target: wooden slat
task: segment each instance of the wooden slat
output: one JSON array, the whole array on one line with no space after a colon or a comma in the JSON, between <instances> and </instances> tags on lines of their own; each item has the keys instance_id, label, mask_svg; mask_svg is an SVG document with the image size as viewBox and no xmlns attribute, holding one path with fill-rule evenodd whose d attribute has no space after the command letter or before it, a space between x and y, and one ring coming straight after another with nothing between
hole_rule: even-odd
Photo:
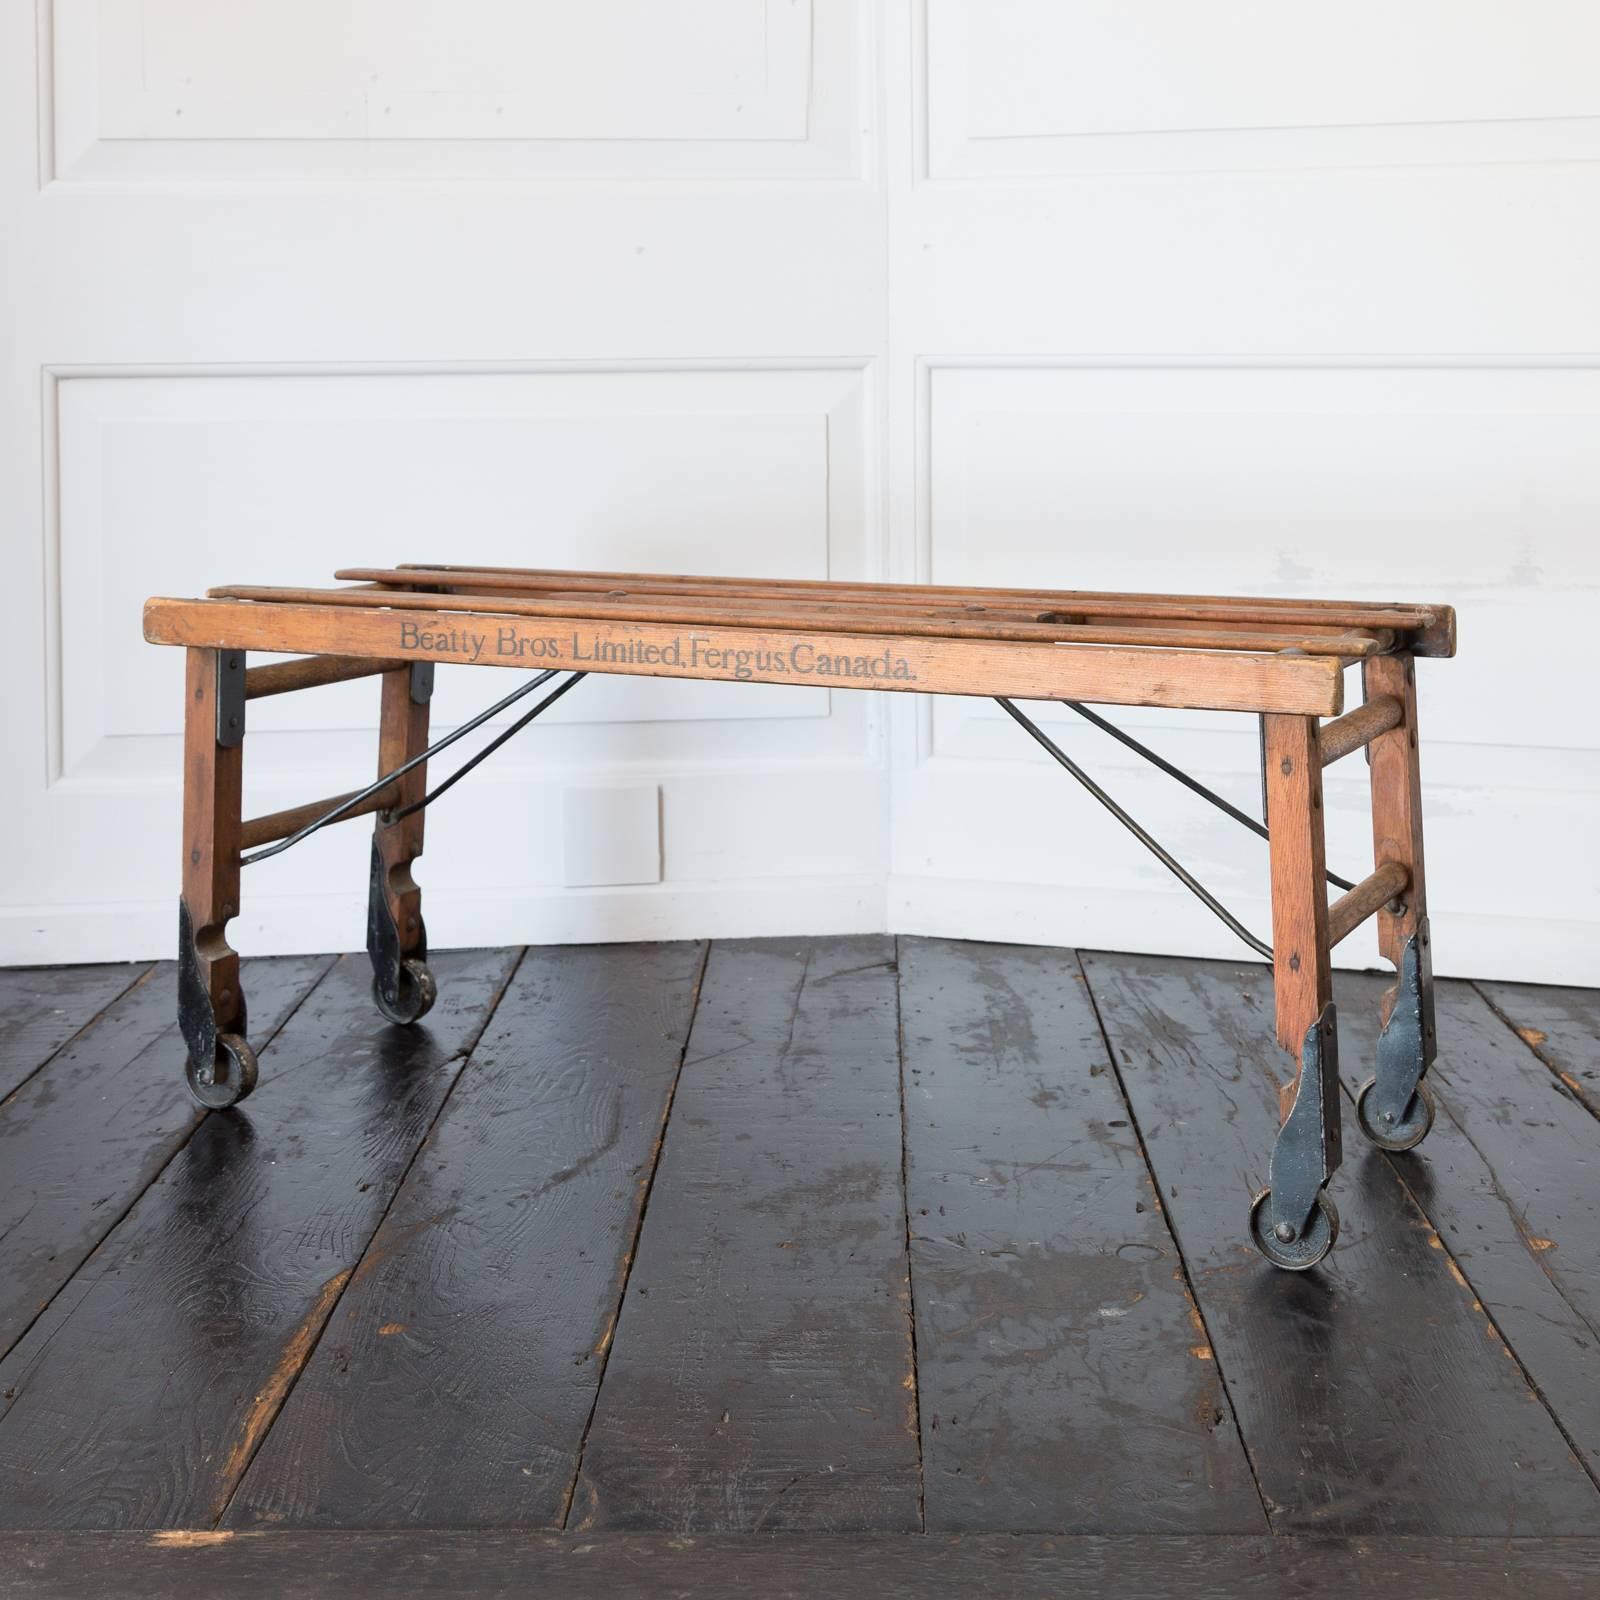
<instances>
[{"instance_id":1,"label":"wooden slat","mask_svg":"<svg viewBox=\"0 0 1600 1600\"><path fill-rule=\"evenodd\" d=\"M1595 1528L1600 1496L1501 1342L1492 1324L1386 1159L1354 1150L1332 1188L1344 1224L1333 1254L1311 1274L1284 1273L1262 1260L1247 1239L1249 1194L1263 1183L1278 1121L1275 1084L1279 1058L1270 1038L1270 978L1263 967L1094 954L1085 967L1194 1286L1276 1532L1578 1534Z\"/></svg>"},{"instance_id":2,"label":"wooden slat","mask_svg":"<svg viewBox=\"0 0 1600 1600\"><path fill-rule=\"evenodd\" d=\"M162 1169L201 1118L182 1078L185 1052L175 1021L176 974L173 964L163 964L114 1003L0 1108L0 1150L4 1151L4 1182L0 1184L0 1356L5 1354ZM245 964L255 1046L264 1048L332 962L330 957L256 960Z\"/></svg>"},{"instance_id":3,"label":"wooden slat","mask_svg":"<svg viewBox=\"0 0 1600 1600\"><path fill-rule=\"evenodd\" d=\"M1374 626L1429 633L1429 646L1454 643L1454 618L1450 608L1387 602L1356 602L1275 597L1193 596L925 584L912 585L841 580L753 579L712 575L575 571L441 565L391 568L345 568L335 572L335 578L403 585L497 581L509 588L585 587L683 593L702 591L755 595L823 591L833 595L922 596L959 599L973 603L1025 603L1050 609L1180 620L1220 620L1224 614L1284 623L1294 618L1353 626Z\"/></svg>"},{"instance_id":4,"label":"wooden slat","mask_svg":"<svg viewBox=\"0 0 1600 1600\"><path fill-rule=\"evenodd\" d=\"M246 698L254 699L373 676L392 669L397 664L393 661L331 656L301 658L249 668L246 673Z\"/></svg>"},{"instance_id":5,"label":"wooden slat","mask_svg":"<svg viewBox=\"0 0 1600 1600\"><path fill-rule=\"evenodd\" d=\"M354 789L343 794L327 797L244 821L240 835L241 848L246 850L285 838L361 792ZM399 803L399 787L391 784L356 804L336 820L340 822L373 813Z\"/></svg>"},{"instance_id":6,"label":"wooden slat","mask_svg":"<svg viewBox=\"0 0 1600 1600\"><path fill-rule=\"evenodd\" d=\"M442 997L424 1024L409 1030L384 1024L369 1004L370 974L365 957L338 962L264 1054L261 1084L241 1114L211 1114L0 1366L0 1525L7 1527L153 1528L207 1526L219 1515L297 1376L509 974L511 953L468 953L435 959Z\"/></svg>"},{"instance_id":7,"label":"wooden slat","mask_svg":"<svg viewBox=\"0 0 1600 1600\"><path fill-rule=\"evenodd\" d=\"M10 1095L76 1034L151 970L148 964L116 964L48 968L30 967L0 970L0 1102Z\"/></svg>"},{"instance_id":8,"label":"wooden slat","mask_svg":"<svg viewBox=\"0 0 1600 1600\"><path fill-rule=\"evenodd\" d=\"M920 1490L901 1167L896 998L892 940L876 937L718 943L713 948L649 1206L567 1524L578 1529L658 1528L687 1533L918 1528Z\"/></svg>"},{"instance_id":9,"label":"wooden slat","mask_svg":"<svg viewBox=\"0 0 1600 1600\"><path fill-rule=\"evenodd\" d=\"M556 948L529 953L272 1431L228 1510L226 1526L559 1526L567 1504L691 1015L705 949L691 943Z\"/></svg>"},{"instance_id":10,"label":"wooden slat","mask_svg":"<svg viewBox=\"0 0 1600 1600\"><path fill-rule=\"evenodd\" d=\"M1326 767L1368 744L1380 734L1398 726L1404 718L1404 705L1395 697L1386 695L1370 700L1320 729L1318 743L1322 765Z\"/></svg>"},{"instance_id":11,"label":"wooden slat","mask_svg":"<svg viewBox=\"0 0 1600 1600\"><path fill-rule=\"evenodd\" d=\"M722 628L684 629L668 624L598 622L559 627L532 617L465 617L432 611L400 612L342 607L154 598L145 607L145 637L154 643L187 644L224 640L235 648L347 651L535 669L558 667L626 674L1055 699L1234 710L1284 710L1325 717L1343 709L1340 661L1327 657L894 638Z\"/></svg>"},{"instance_id":12,"label":"wooden slat","mask_svg":"<svg viewBox=\"0 0 1600 1600\"><path fill-rule=\"evenodd\" d=\"M1328 940L1330 947L1338 944L1378 910L1405 893L1410 883L1409 871L1397 862L1391 861L1380 867L1331 904L1328 910Z\"/></svg>"},{"instance_id":13,"label":"wooden slat","mask_svg":"<svg viewBox=\"0 0 1600 1600\"><path fill-rule=\"evenodd\" d=\"M1370 634L1333 630L1319 633L1289 631L1265 632L1254 626L1198 628L1162 627L1154 623L1073 625L1062 622L1041 622L1019 614L989 613L979 617L951 610L892 610L831 602L783 600L778 603L726 598L666 600L650 598L624 600L546 595L530 598L505 591L486 593L463 588L418 594L359 587L342 590L229 585L209 589L207 598L293 604L446 611L580 620L675 622L705 627L722 622L744 628L792 629L819 626L840 633L923 638L959 638L1023 642L1113 644L1206 650L1294 651L1360 660L1377 652L1380 643Z\"/></svg>"},{"instance_id":14,"label":"wooden slat","mask_svg":"<svg viewBox=\"0 0 1600 1600\"><path fill-rule=\"evenodd\" d=\"M470 1529L342 1534L285 1530L232 1535L26 1534L0 1537L0 1600L172 1600L176 1597L269 1597L273 1600L390 1600L396 1594L442 1600L661 1600L664 1595L699 1600L967 1600L1039 1600L1043 1596L1127 1600L1284 1600L1288 1596L1357 1596L1396 1600L1587 1600L1600 1588L1600 1538L1494 1538L1286 1539L1263 1536L1118 1537L849 1535L725 1536L512 1534Z\"/></svg>"},{"instance_id":15,"label":"wooden slat","mask_svg":"<svg viewBox=\"0 0 1600 1600\"><path fill-rule=\"evenodd\" d=\"M1267 1524L1222 1383L1107 1056L1097 1019L1072 951L902 938L898 946L904 1045L906 1160L927 1528L933 1532L1005 1529L1103 1532L1262 1531Z\"/></svg>"},{"instance_id":16,"label":"wooden slat","mask_svg":"<svg viewBox=\"0 0 1600 1600\"><path fill-rule=\"evenodd\" d=\"M1445 981L1435 987L1439 1054L1427 1077L1438 1108L1435 1125L1417 1155L1388 1158L1432 1222L1476 1294L1595 1479L1600 1477L1600 1188L1600 1125L1535 1058L1470 985ZM1341 974L1336 980L1344 1045L1344 1082L1353 1094L1371 1073L1386 980L1376 975Z\"/></svg>"},{"instance_id":17,"label":"wooden slat","mask_svg":"<svg viewBox=\"0 0 1600 1600\"><path fill-rule=\"evenodd\" d=\"M1600 989L1551 987L1481 981L1479 989L1525 1043L1596 1116L1600 1118Z\"/></svg>"}]
</instances>

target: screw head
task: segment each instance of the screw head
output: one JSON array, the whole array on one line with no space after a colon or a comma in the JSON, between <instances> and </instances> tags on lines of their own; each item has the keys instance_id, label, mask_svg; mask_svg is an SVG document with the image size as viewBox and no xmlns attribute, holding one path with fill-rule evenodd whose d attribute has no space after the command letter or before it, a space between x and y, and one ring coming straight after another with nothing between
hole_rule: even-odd
<instances>
[{"instance_id":1,"label":"screw head","mask_svg":"<svg viewBox=\"0 0 1600 1600\"><path fill-rule=\"evenodd\" d=\"M1395 1116L1393 1112L1389 1110L1385 1110L1381 1115L1381 1120L1386 1124L1393 1124L1395 1120Z\"/></svg>"},{"instance_id":2,"label":"screw head","mask_svg":"<svg viewBox=\"0 0 1600 1600\"><path fill-rule=\"evenodd\" d=\"M1274 1228L1274 1235L1280 1242L1287 1243L1291 1242L1295 1239L1297 1230L1289 1222L1281 1222Z\"/></svg>"}]
</instances>

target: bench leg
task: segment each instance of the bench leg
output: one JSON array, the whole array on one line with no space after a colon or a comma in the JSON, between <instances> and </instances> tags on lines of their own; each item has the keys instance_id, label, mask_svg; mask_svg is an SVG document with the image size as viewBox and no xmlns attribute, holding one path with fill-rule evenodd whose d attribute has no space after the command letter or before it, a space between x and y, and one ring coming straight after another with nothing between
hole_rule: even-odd
<instances>
[{"instance_id":1,"label":"bench leg","mask_svg":"<svg viewBox=\"0 0 1600 1600\"><path fill-rule=\"evenodd\" d=\"M420 891L411 873L412 862L422 853L425 811L420 809L393 822L386 812L379 812L374 834L369 891L367 947L372 964L374 999L380 1011L389 1021L406 1026L425 1016L436 1000L436 983L427 964L427 944ZM380 777L427 748L433 664L416 662L383 674L378 766ZM400 795L392 810L396 813L422 800L426 790L426 762L398 780Z\"/></svg>"},{"instance_id":2,"label":"bench leg","mask_svg":"<svg viewBox=\"0 0 1600 1600\"><path fill-rule=\"evenodd\" d=\"M1414 659L1408 654L1374 658L1363 664L1366 699L1390 695L1404 708L1401 723L1374 739L1369 747L1375 867L1394 862L1406 868L1411 883L1401 899L1378 913L1379 952L1397 968L1398 981L1384 996L1375 1074L1362 1088L1357 1101L1358 1120L1369 1139L1388 1151L1405 1151L1419 1145L1434 1123L1434 1106L1423 1078L1436 1056L1436 1029L1429 925L1427 916Z\"/></svg>"},{"instance_id":3,"label":"bench leg","mask_svg":"<svg viewBox=\"0 0 1600 1600\"><path fill-rule=\"evenodd\" d=\"M1331 987L1321 767L1316 718L1270 713L1264 723L1265 770L1270 838L1276 1037L1297 1065L1294 1079L1280 1090L1281 1127L1271 1158L1269 1187L1256 1196L1251 1213L1253 1242L1274 1264L1298 1271L1322 1261L1338 1236L1338 1214L1323 1190L1342 1159L1336 1019Z\"/></svg>"},{"instance_id":4,"label":"bench leg","mask_svg":"<svg viewBox=\"0 0 1600 1600\"><path fill-rule=\"evenodd\" d=\"M188 1053L186 1076L191 1093L203 1105L214 1108L231 1106L249 1094L257 1079L257 1063L247 1040L247 1008L240 983L238 956L226 940L226 925L239 908L245 652L192 648L187 649L182 890L179 914L179 1025Z\"/></svg>"}]
</instances>

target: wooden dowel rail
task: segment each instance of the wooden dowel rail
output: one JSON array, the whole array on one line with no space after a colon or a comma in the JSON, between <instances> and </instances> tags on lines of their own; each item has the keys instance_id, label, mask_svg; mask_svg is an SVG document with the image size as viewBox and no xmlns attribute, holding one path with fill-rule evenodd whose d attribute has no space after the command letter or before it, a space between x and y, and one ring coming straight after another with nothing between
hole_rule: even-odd
<instances>
[{"instance_id":1,"label":"wooden dowel rail","mask_svg":"<svg viewBox=\"0 0 1600 1600\"><path fill-rule=\"evenodd\" d=\"M286 838L348 800L361 791L350 791L244 821L241 828L240 847L247 850ZM367 815L399 803L400 786L391 783L353 807L336 821Z\"/></svg>"},{"instance_id":2,"label":"wooden dowel rail","mask_svg":"<svg viewBox=\"0 0 1600 1600\"><path fill-rule=\"evenodd\" d=\"M1328 935L1330 947L1338 944L1366 919L1402 895L1410 886L1410 872L1398 862L1390 862L1379 868L1336 901L1328 909Z\"/></svg>"},{"instance_id":3,"label":"wooden dowel rail","mask_svg":"<svg viewBox=\"0 0 1600 1600\"><path fill-rule=\"evenodd\" d=\"M1325 767L1369 743L1378 736L1399 726L1403 719L1404 709L1399 700L1391 696L1379 696L1323 726L1319 735L1320 764Z\"/></svg>"},{"instance_id":4,"label":"wooden dowel rail","mask_svg":"<svg viewBox=\"0 0 1600 1600\"><path fill-rule=\"evenodd\" d=\"M246 700L254 699L381 674L407 663L392 660L330 655L303 657L246 669Z\"/></svg>"}]
</instances>

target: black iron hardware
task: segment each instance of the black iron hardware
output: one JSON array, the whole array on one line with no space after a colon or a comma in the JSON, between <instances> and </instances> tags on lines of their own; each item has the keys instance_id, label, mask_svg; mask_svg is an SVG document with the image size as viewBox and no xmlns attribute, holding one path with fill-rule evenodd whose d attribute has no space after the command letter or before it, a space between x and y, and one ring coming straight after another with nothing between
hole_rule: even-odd
<instances>
[{"instance_id":1,"label":"black iron hardware","mask_svg":"<svg viewBox=\"0 0 1600 1600\"><path fill-rule=\"evenodd\" d=\"M997 703L1162 863L1236 935L1270 962L1273 958L1272 947L1258 938L1218 900L1105 791L1007 698L996 696Z\"/></svg>"},{"instance_id":2,"label":"black iron hardware","mask_svg":"<svg viewBox=\"0 0 1600 1600\"><path fill-rule=\"evenodd\" d=\"M557 675L559 669L547 669L509 694L361 790L354 793L283 840L240 858L240 866L251 865L282 853L353 810L356 806L464 737ZM585 674L580 673L534 710L536 714ZM499 737L466 768L464 772L505 741L509 734ZM521 719L512 731L519 731L532 716ZM439 794L453 782L453 778L434 792ZM413 695L417 680L413 677Z\"/></svg>"}]
</instances>

